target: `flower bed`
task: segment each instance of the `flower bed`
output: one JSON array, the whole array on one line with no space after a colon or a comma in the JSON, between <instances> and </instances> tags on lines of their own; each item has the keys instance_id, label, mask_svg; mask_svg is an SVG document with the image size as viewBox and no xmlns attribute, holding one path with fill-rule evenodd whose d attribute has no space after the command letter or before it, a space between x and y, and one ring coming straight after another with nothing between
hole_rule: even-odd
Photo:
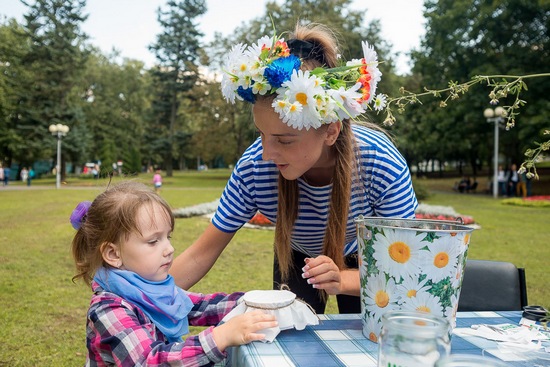
<instances>
[{"instance_id":1,"label":"flower bed","mask_svg":"<svg viewBox=\"0 0 550 367\"><path fill-rule=\"evenodd\" d=\"M550 195L539 195L537 196L533 196L522 198L519 197L515 198L510 198L502 200L502 204L509 205L513 205L529 207L538 207L536 208L545 207L550 207Z\"/></svg>"},{"instance_id":2,"label":"flower bed","mask_svg":"<svg viewBox=\"0 0 550 367\"><path fill-rule=\"evenodd\" d=\"M550 195L539 195L537 196L532 196L523 198L523 200L530 201L550 201Z\"/></svg>"},{"instance_id":3,"label":"flower bed","mask_svg":"<svg viewBox=\"0 0 550 367\"><path fill-rule=\"evenodd\" d=\"M474 218L470 216L460 214L455 211L452 207L448 206L443 206L431 205L420 203L416 211L416 218L419 219L441 220L452 221L456 222L457 218L461 218L464 224L474 224L475 222Z\"/></svg>"},{"instance_id":4,"label":"flower bed","mask_svg":"<svg viewBox=\"0 0 550 367\"><path fill-rule=\"evenodd\" d=\"M455 212L452 207L442 206L432 206L425 204L420 204L416 214L416 218L420 219L441 220L452 221L456 222L457 218L461 218L464 224L475 224L473 217L460 214ZM253 225L262 226L271 226L275 225L268 220L262 213L258 212L255 215L248 223Z\"/></svg>"},{"instance_id":5,"label":"flower bed","mask_svg":"<svg viewBox=\"0 0 550 367\"><path fill-rule=\"evenodd\" d=\"M417 220L418 219L443 220L457 222L457 218L461 218L464 225L465 224L474 224L475 222L473 218L469 216L460 215L456 217L443 215L417 213L416 216Z\"/></svg>"},{"instance_id":6,"label":"flower bed","mask_svg":"<svg viewBox=\"0 0 550 367\"><path fill-rule=\"evenodd\" d=\"M273 226L274 224L267 219L262 213L258 212L255 215L248 223L253 225L264 226Z\"/></svg>"}]
</instances>

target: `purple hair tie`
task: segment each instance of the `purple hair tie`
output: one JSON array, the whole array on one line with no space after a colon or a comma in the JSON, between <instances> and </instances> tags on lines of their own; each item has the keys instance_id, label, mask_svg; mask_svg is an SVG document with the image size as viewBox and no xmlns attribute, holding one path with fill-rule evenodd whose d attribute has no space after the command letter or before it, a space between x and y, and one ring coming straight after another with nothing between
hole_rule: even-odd
<instances>
[{"instance_id":1,"label":"purple hair tie","mask_svg":"<svg viewBox=\"0 0 550 367\"><path fill-rule=\"evenodd\" d=\"M78 230L81 226L84 220L89 208L92 204L92 202L88 201L81 201L76 207L73 211L70 217L70 222L75 230Z\"/></svg>"}]
</instances>

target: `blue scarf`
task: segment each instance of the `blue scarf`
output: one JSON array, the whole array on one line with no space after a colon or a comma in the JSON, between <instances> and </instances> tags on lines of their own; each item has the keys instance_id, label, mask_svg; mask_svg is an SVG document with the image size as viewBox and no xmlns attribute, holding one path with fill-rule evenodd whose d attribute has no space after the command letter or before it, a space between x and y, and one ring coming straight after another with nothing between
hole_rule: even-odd
<instances>
[{"instance_id":1,"label":"blue scarf","mask_svg":"<svg viewBox=\"0 0 550 367\"><path fill-rule=\"evenodd\" d=\"M188 333L188 321L187 316L194 305L186 293L180 288L176 286L173 277L169 274L164 281L157 282L146 280L135 273L130 271L115 269L107 269L102 266L97 272L93 279L105 290L114 293L132 303L140 307L144 312L167 338L169 342L173 342L182 341L181 337Z\"/></svg>"}]
</instances>

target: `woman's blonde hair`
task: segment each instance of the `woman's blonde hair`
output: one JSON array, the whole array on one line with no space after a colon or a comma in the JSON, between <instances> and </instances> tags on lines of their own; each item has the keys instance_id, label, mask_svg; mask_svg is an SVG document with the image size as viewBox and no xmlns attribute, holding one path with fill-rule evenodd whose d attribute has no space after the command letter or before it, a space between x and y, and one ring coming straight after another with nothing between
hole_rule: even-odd
<instances>
[{"instance_id":1,"label":"woman's blonde hair","mask_svg":"<svg viewBox=\"0 0 550 367\"><path fill-rule=\"evenodd\" d=\"M167 220L170 220L172 230L174 227L175 219L169 204L157 194L144 184L133 181L125 181L108 189L96 197L83 219L80 227L74 237L72 243L72 252L77 272L73 279L75 281L80 278L89 286L97 270L102 266L109 267L104 261L102 255L103 248L110 243L118 245L128 238L131 233L141 233L137 220L137 213L144 206L158 205L164 209ZM154 211L150 210L151 216Z\"/></svg>"},{"instance_id":2,"label":"woman's blonde hair","mask_svg":"<svg viewBox=\"0 0 550 367\"><path fill-rule=\"evenodd\" d=\"M332 191L329 206L328 220L324 238L322 253L331 258L340 269L346 268L344 260L344 250L352 182L359 177L356 143L349 119L343 119L339 136L332 148L335 154L335 164L332 182ZM299 190L297 180L286 180L279 172L278 198L278 213L275 232L275 252L283 283L288 278L292 261L292 253L290 244L293 227L298 215L299 199ZM312 24L302 25L298 24L288 38L309 42L316 50L314 57L302 59L302 69L309 70L322 66L330 68L338 66L338 43L335 35L328 27L318 24ZM376 130L381 130L378 126L368 122L360 123Z\"/></svg>"}]
</instances>

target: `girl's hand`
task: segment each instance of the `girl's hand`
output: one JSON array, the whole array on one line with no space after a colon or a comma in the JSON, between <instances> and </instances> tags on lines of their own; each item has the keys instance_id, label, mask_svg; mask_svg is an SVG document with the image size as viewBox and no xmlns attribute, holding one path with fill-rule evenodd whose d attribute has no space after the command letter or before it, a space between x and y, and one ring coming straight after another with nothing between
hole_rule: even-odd
<instances>
[{"instance_id":1,"label":"girl's hand","mask_svg":"<svg viewBox=\"0 0 550 367\"><path fill-rule=\"evenodd\" d=\"M358 296L360 292L359 273L357 269L344 270L340 270L331 258L323 255L314 258L305 258L306 265L302 269L303 273L302 276L313 288L325 290L330 295L344 294L349 295Z\"/></svg>"},{"instance_id":2,"label":"girl's hand","mask_svg":"<svg viewBox=\"0 0 550 367\"><path fill-rule=\"evenodd\" d=\"M223 352L227 347L240 345L249 343L253 341L265 339L265 334L256 333L261 330L271 328L277 326L278 324L274 315L267 314L259 310L255 310L234 317L225 323L214 328L213 331L213 336L219 350Z\"/></svg>"}]
</instances>

